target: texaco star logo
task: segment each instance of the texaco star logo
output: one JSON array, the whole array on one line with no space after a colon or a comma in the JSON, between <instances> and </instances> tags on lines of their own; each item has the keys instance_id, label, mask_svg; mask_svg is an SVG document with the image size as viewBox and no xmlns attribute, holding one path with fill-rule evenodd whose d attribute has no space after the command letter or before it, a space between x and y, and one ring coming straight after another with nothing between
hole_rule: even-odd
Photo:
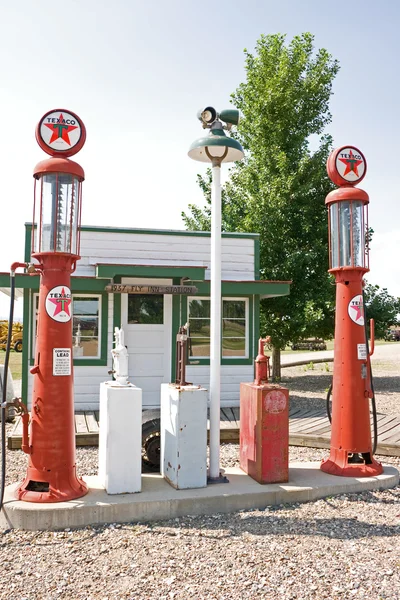
<instances>
[{"instance_id":1,"label":"texaco star logo","mask_svg":"<svg viewBox=\"0 0 400 600\"><path fill-rule=\"evenodd\" d=\"M86 131L84 125L77 115L64 109L51 110L43 116L36 129L36 138L41 148L50 155L59 155L70 156L78 152L82 147L86 138Z\"/></svg>"},{"instance_id":2,"label":"texaco star logo","mask_svg":"<svg viewBox=\"0 0 400 600\"><path fill-rule=\"evenodd\" d=\"M363 178L365 170L365 160L361 153L355 147L348 147L340 150L336 158L336 169L341 177L350 183L356 183Z\"/></svg>"},{"instance_id":3,"label":"texaco star logo","mask_svg":"<svg viewBox=\"0 0 400 600\"><path fill-rule=\"evenodd\" d=\"M350 301L348 307L348 313L352 321L358 325L364 326L364 312L363 295L355 295Z\"/></svg>"},{"instance_id":4,"label":"texaco star logo","mask_svg":"<svg viewBox=\"0 0 400 600\"><path fill-rule=\"evenodd\" d=\"M47 295L45 305L46 311L50 318L58 322L67 322L71 320L71 290L66 286L55 286Z\"/></svg>"}]
</instances>

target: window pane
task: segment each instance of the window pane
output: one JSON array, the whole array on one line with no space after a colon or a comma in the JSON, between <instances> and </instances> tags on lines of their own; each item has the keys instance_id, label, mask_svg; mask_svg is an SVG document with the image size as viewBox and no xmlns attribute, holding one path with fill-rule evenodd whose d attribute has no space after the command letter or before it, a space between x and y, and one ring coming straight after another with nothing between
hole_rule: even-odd
<instances>
[{"instance_id":1,"label":"window pane","mask_svg":"<svg viewBox=\"0 0 400 600\"><path fill-rule=\"evenodd\" d=\"M210 357L210 338L205 337L201 338L191 337L190 340L189 355L192 357Z\"/></svg>"},{"instance_id":2,"label":"window pane","mask_svg":"<svg viewBox=\"0 0 400 600\"><path fill-rule=\"evenodd\" d=\"M98 316L99 306L99 298L78 298L77 301L78 308L84 316L76 315L75 300L73 297L73 354L74 358L87 357L97 358L100 354L99 350L99 320ZM91 316L88 315L93 311Z\"/></svg>"},{"instance_id":3,"label":"window pane","mask_svg":"<svg viewBox=\"0 0 400 600\"><path fill-rule=\"evenodd\" d=\"M222 326L222 336L227 338L236 337L246 337L246 328L245 319L229 320L231 319L223 319Z\"/></svg>"},{"instance_id":4,"label":"window pane","mask_svg":"<svg viewBox=\"0 0 400 600\"><path fill-rule=\"evenodd\" d=\"M189 315L190 319L195 318L210 318L210 300L206 300L190 299L189 302Z\"/></svg>"},{"instance_id":5,"label":"window pane","mask_svg":"<svg viewBox=\"0 0 400 600\"><path fill-rule=\"evenodd\" d=\"M223 317L228 318L240 318L245 319L245 301L227 301L223 300Z\"/></svg>"},{"instance_id":6,"label":"window pane","mask_svg":"<svg viewBox=\"0 0 400 600\"><path fill-rule=\"evenodd\" d=\"M224 338L222 341L222 356L227 357L233 357L246 356L246 342L245 338Z\"/></svg>"},{"instance_id":7,"label":"window pane","mask_svg":"<svg viewBox=\"0 0 400 600\"><path fill-rule=\"evenodd\" d=\"M93 298L77 297L73 296L73 315L99 315L99 298Z\"/></svg>"},{"instance_id":8,"label":"window pane","mask_svg":"<svg viewBox=\"0 0 400 600\"><path fill-rule=\"evenodd\" d=\"M128 324L163 324L164 320L163 315L163 306L164 296L162 295L128 294Z\"/></svg>"},{"instance_id":9,"label":"window pane","mask_svg":"<svg viewBox=\"0 0 400 600\"><path fill-rule=\"evenodd\" d=\"M190 326L189 331L191 336L205 336L210 337L210 319L190 319Z\"/></svg>"}]
</instances>

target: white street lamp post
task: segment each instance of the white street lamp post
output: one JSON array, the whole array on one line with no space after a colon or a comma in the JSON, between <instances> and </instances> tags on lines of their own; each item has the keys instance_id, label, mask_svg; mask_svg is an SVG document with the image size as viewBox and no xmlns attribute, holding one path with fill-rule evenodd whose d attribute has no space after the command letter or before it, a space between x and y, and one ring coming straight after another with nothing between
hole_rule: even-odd
<instances>
[{"instance_id":1,"label":"white street lamp post","mask_svg":"<svg viewBox=\"0 0 400 600\"><path fill-rule=\"evenodd\" d=\"M221 481L220 466L220 399L221 377L221 262L221 219L221 163L241 160L244 155L242 147L238 141L226 136L224 128L229 130L232 124L237 124L239 119L239 112L235 110L222 111L219 116L213 107L208 107L202 111L199 111L198 116L204 127L210 129L208 135L195 141L191 146L188 153L191 158L203 162L212 162L211 224L211 278L210 301L210 441L210 456L209 483ZM223 126L221 119L226 122L228 126Z\"/></svg>"}]
</instances>

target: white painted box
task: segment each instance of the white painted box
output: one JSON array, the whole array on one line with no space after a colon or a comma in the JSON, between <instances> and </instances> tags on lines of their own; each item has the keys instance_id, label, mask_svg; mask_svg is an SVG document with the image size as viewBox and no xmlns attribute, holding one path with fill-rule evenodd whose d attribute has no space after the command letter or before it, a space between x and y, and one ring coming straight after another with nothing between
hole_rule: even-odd
<instances>
[{"instance_id":1,"label":"white painted box","mask_svg":"<svg viewBox=\"0 0 400 600\"><path fill-rule=\"evenodd\" d=\"M142 420L142 390L130 384L126 386L119 386L112 382L105 382L100 385L100 416L99 439L99 477L108 494L114 494L133 493L141 491L141 454Z\"/></svg>"},{"instance_id":2,"label":"white painted box","mask_svg":"<svg viewBox=\"0 0 400 600\"><path fill-rule=\"evenodd\" d=\"M207 483L207 389L196 386L188 386L178 387L172 384L161 384L161 459L160 464L162 476L176 489L185 489L206 487Z\"/></svg>"}]
</instances>

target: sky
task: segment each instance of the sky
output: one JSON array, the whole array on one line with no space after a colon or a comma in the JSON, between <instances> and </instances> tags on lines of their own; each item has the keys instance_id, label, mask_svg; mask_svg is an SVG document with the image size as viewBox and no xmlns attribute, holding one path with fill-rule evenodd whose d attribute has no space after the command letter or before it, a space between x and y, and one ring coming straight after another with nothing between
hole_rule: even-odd
<instances>
[{"instance_id":1,"label":"sky","mask_svg":"<svg viewBox=\"0 0 400 600\"><path fill-rule=\"evenodd\" d=\"M205 173L206 166L187 157L188 146L204 132L196 117L197 109L211 104L218 110L230 107L230 95L245 78L243 50L253 51L260 34L284 33L288 39L307 31L315 35L315 49L325 47L342 66L335 80L330 108L333 120L327 130L334 138L334 146L354 145L364 153L369 169L360 186L370 195L369 223L375 232L371 246L369 282L387 288L391 295L400 296L400 219L397 156L400 135L398 59L400 55L400 3L396 0L364 0L360 5L309 0L264 0L230 1L156 0L145 2L137 0L65 0L61 5L47 0L0 0L0 101L2 125L0 139L1 272L8 272L12 262L24 259L24 223L33 220L33 167L46 156L36 143L34 130L41 117L53 108L67 108L78 114L87 127L87 142L75 159L84 169L82 224L167 229L185 229L180 215L190 203L204 204L196 179L197 173ZM8 315L8 298L0 293L0 318ZM22 317L22 300L15 302L16 318ZM225 165L223 179L229 174Z\"/></svg>"}]
</instances>

